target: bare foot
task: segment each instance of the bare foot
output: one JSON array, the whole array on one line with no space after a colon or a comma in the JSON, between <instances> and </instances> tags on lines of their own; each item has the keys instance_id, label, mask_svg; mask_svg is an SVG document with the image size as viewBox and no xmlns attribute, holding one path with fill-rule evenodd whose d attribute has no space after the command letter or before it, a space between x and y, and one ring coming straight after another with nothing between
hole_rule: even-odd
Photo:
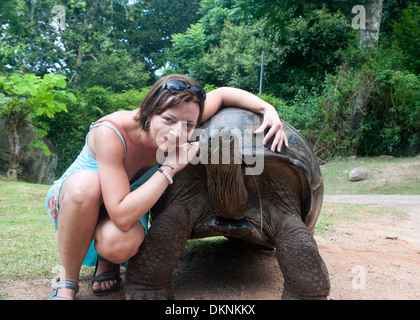
<instances>
[{"instance_id":1,"label":"bare foot","mask_svg":"<svg viewBox=\"0 0 420 320\"><path fill-rule=\"evenodd\" d=\"M109 261L99 260L98 265L95 276L96 276L100 275L104 273L113 271L115 265ZM109 280L98 282L94 282L92 289L96 291L102 290L106 290L111 288L117 284L117 280L115 279L111 279L113 280Z\"/></svg>"}]
</instances>

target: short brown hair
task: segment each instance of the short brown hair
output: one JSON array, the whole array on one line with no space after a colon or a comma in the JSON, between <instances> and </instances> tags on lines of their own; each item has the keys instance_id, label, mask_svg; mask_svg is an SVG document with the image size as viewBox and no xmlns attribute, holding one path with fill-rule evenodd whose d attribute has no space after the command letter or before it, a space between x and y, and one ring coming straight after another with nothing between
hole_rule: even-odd
<instances>
[{"instance_id":1,"label":"short brown hair","mask_svg":"<svg viewBox=\"0 0 420 320\"><path fill-rule=\"evenodd\" d=\"M191 78L185 75L173 74L161 78L154 84L140 105L140 109L134 120L139 121L139 125L142 130L146 131L149 129L145 124L149 116L158 115L163 113L168 109L177 105L182 102L196 102L199 107L199 115L196 126L200 124L204 107L204 101L201 100L189 90L177 92L166 90L159 91L168 80L175 79L179 79L189 85L193 85L200 86ZM170 97L175 97L171 99Z\"/></svg>"}]
</instances>

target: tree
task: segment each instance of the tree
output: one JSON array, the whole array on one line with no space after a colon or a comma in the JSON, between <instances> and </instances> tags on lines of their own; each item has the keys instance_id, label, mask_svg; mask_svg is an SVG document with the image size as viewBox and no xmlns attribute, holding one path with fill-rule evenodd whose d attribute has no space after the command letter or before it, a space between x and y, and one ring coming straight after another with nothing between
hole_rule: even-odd
<instances>
[{"instance_id":1,"label":"tree","mask_svg":"<svg viewBox=\"0 0 420 320\"><path fill-rule=\"evenodd\" d=\"M191 69L193 65L197 65L205 53L207 46L207 38L203 26L199 23L193 25L184 33L172 34L172 48L165 54L171 63L171 67L178 73L191 73L190 69ZM196 74L191 76L197 76Z\"/></svg>"},{"instance_id":2,"label":"tree","mask_svg":"<svg viewBox=\"0 0 420 320\"><path fill-rule=\"evenodd\" d=\"M51 10L57 1L48 0L36 1L10 0L10 1L0 1L0 41L4 47L14 48L22 47L15 55L8 55L7 64L10 72L21 71L42 74L49 72L45 69L54 68L54 64L57 60L57 51L54 46L60 33L55 32L49 23L51 20ZM2 55L6 52L2 50Z\"/></svg>"},{"instance_id":3,"label":"tree","mask_svg":"<svg viewBox=\"0 0 420 320\"><path fill-rule=\"evenodd\" d=\"M21 146L18 132L22 127L25 120L30 120L30 117L44 115L51 118L58 112L67 111L66 106L61 100L66 97L71 100L75 99L73 94L60 90L55 89L58 87L62 89L66 87L65 77L63 75L45 74L42 78L33 74L19 74L15 73L10 75L0 75L0 98L1 104L0 117L5 119L5 132L8 141L10 158L9 163L9 169L6 176L10 179L16 179L19 166L20 150ZM38 140L31 145L43 148L44 152L48 153L48 148Z\"/></svg>"},{"instance_id":4,"label":"tree","mask_svg":"<svg viewBox=\"0 0 420 320\"><path fill-rule=\"evenodd\" d=\"M265 69L268 74L265 78L264 86L274 94L291 99L301 90L318 89L324 80L325 73L333 71L341 62L341 52L347 45L352 33L351 26L346 17L340 12L332 12L327 8L309 10L310 6L302 11L302 15L294 16L281 27L274 25L267 27L264 33L267 39L272 38L270 51L265 56L272 54L271 63L267 65Z\"/></svg>"},{"instance_id":5,"label":"tree","mask_svg":"<svg viewBox=\"0 0 420 320\"><path fill-rule=\"evenodd\" d=\"M420 30L419 26L420 14L420 6L417 4L412 4L402 10L397 21L396 19L391 23L395 40L397 44L403 51L405 55L405 59L407 62L407 67L416 74L420 74Z\"/></svg>"},{"instance_id":6,"label":"tree","mask_svg":"<svg viewBox=\"0 0 420 320\"><path fill-rule=\"evenodd\" d=\"M65 75L68 80L68 86L74 89L78 88L82 90L97 85L107 86L119 92L149 85L153 82L153 71L160 63L165 64L160 59L165 46L170 43L170 33L183 32L189 25L197 20L198 0L163 1L102 0L83 1L63 0L59 2L52 0L27 1L23 0L0 1L0 38L2 45L11 48L20 45L24 47L19 58L10 54L7 58L8 72L21 70L39 75L52 72ZM111 74L106 80L103 74ZM115 79L117 84L111 83ZM0 59L6 60L5 56Z\"/></svg>"},{"instance_id":7,"label":"tree","mask_svg":"<svg viewBox=\"0 0 420 320\"><path fill-rule=\"evenodd\" d=\"M190 65L188 72L202 83L211 84L218 86L225 85L244 89L253 92L257 92L259 82L261 58L261 51L267 46L263 39L258 35L258 26L247 26L243 24L237 26L227 20L220 36L221 39L219 45L213 47L209 50L196 62Z\"/></svg>"},{"instance_id":8,"label":"tree","mask_svg":"<svg viewBox=\"0 0 420 320\"><path fill-rule=\"evenodd\" d=\"M264 85L264 92L290 99L302 88L309 89L321 85L326 72L332 72L336 66L340 64L341 53L352 33L350 20L331 4L331 10L326 4L332 1L313 2L300 0L296 1L219 0L217 1L202 1L200 12L203 16L196 25L189 28L183 35L179 34L173 35L173 45L168 56L175 72L186 72L205 83L220 85L238 85L255 91L258 86L261 51L265 50ZM231 24L229 32L233 32L241 41L236 40L226 32L226 20ZM251 78L255 84L251 84Z\"/></svg>"},{"instance_id":9,"label":"tree","mask_svg":"<svg viewBox=\"0 0 420 320\"><path fill-rule=\"evenodd\" d=\"M370 47L377 43L379 39L381 20L382 16L383 4L383 0L372 0L366 7L362 12L365 12L365 16L366 22L364 27L359 29L359 33L360 45L362 47Z\"/></svg>"},{"instance_id":10,"label":"tree","mask_svg":"<svg viewBox=\"0 0 420 320\"><path fill-rule=\"evenodd\" d=\"M359 46L367 52L373 47L377 45L379 38L383 4L383 0L373 0L365 7L361 5L361 19L366 20L362 27L359 28ZM358 92L354 101L355 101L352 105L352 110L351 127L353 130L357 130L365 113L368 101L370 97L373 86L367 82L363 89ZM356 76L360 75L359 71ZM368 78L364 78L365 81Z\"/></svg>"}]
</instances>

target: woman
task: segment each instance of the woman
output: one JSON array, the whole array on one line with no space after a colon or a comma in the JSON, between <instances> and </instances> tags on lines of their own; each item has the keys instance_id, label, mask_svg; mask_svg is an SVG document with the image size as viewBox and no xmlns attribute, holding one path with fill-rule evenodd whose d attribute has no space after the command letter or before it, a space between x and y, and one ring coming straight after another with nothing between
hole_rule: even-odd
<instances>
[{"instance_id":1,"label":"woman","mask_svg":"<svg viewBox=\"0 0 420 320\"><path fill-rule=\"evenodd\" d=\"M287 139L276 111L272 106L246 91L227 87L214 90L206 95L203 89L189 77L178 75L172 75L162 78L155 83L138 109L133 111L119 111L104 117L92 125L86 139L86 143L81 153L73 164L51 188L45 202L50 218L58 230L58 241L62 270L59 281L53 284L49 299L73 299L78 290L79 273L82 264L96 264L95 274L92 283L93 293L100 295L118 290L120 284L119 265L135 255L144 239L147 228L147 213L163 193L176 173L184 168L197 152L199 143L179 143L187 140L196 126L210 118L223 105L235 105L264 115L263 124L254 133L262 133L266 128L271 127L264 139L264 144L274 135L272 149L279 151L283 143L287 146ZM168 156L162 165L157 163L156 156L158 149L164 152L184 152L189 160L178 163ZM102 204L106 207L107 214L100 213Z\"/></svg>"}]
</instances>

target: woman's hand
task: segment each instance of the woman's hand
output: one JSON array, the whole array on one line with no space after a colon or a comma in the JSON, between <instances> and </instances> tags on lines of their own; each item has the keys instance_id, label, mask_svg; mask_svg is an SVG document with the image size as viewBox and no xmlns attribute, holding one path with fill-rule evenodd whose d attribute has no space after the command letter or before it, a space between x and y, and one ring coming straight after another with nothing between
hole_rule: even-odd
<instances>
[{"instance_id":1,"label":"woman's hand","mask_svg":"<svg viewBox=\"0 0 420 320\"><path fill-rule=\"evenodd\" d=\"M270 129L264 138L263 143L265 145L273 135L275 136L271 146L271 151L275 152L277 146L277 152L280 152L283 144L287 147L289 146L287 137L283 129L283 125L274 107L270 106L271 107L267 107L265 114L264 112L263 124L253 133L258 134L263 133L267 128L271 128Z\"/></svg>"},{"instance_id":2,"label":"woman's hand","mask_svg":"<svg viewBox=\"0 0 420 320\"><path fill-rule=\"evenodd\" d=\"M181 145L169 152L164 163L162 167L170 168L170 170L166 172L172 176L176 173L180 171L188 165L192 160L196 156L199 149L199 142L188 142Z\"/></svg>"},{"instance_id":3,"label":"woman's hand","mask_svg":"<svg viewBox=\"0 0 420 320\"><path fill-rule=\"evenodd\" d=\"M270 129L264 139L264 143L265 145L274 134L275 137L271 146L271 150L275 152L277 146L277 152L280 152L283 144L288 148L288 141L284 131L283 130L283 125L274 107L270 104L264 101L258 97L246 91L239 89L227 87L222 87L208 93L203 113L202 122L206 121L212 116L223 106L236 106L264 115L263 122L261 126L255 131L256 134L263 133L268 127Z\"/></svg>"}]
</instances>

